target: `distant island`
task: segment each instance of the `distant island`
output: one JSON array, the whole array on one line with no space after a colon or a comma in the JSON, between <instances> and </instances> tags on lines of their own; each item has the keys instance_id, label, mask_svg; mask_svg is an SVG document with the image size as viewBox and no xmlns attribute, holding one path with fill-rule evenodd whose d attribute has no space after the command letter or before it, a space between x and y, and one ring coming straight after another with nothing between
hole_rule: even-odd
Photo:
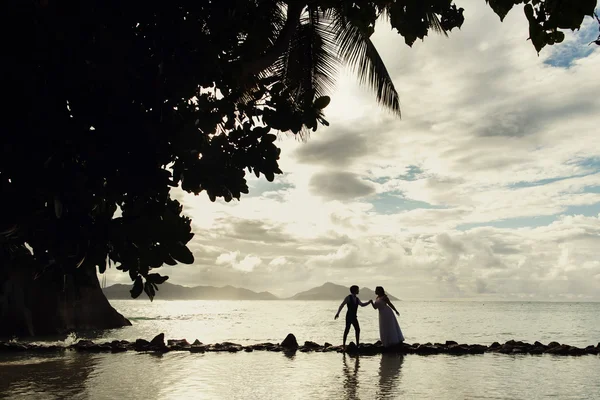
<instances>
[{"instance_id":1,"label":"distant island","mask_svg":"<svg viewBox=\"0 0 600 400\"><path fill-rule=\"evenodd\" d=\"M321 286L299 293L288 299L291 300L338 300L341 302L342 299L349 294L349 287L335 284L330 282L327 282ZM374 299L377 297L374 291L368 288L364 287L360 288L358 297L364 302L370 299ZM387 292L388 297L393 301L397 301L398 299Z\"/></svg>"},{"instance_id":2,"label":"distant island","mask_svg":"<svg viewBox=\"0 0 600 400\"><path fill-rule=\"evenodd\" d=\"M279 300L279 298L268 292L262 292L258 293L247 289L230 286L219 287L209 286L203 286L187 287L166 282L160 285L155 298L158 300ZM130 290L132 285L116 284L103 289L104 294L108 299L121 300L131 300ZM138 299L147 299L143 294Z\"/></svg>"},{"instance_id":3,"label":"distant island","mask_svg":"<svg viewBox=\"0 0 600 400\"><path fill-rule=\"evenodd\" d=\"M166 282L160 285L156 297L159 300L301 300L305 301L316 300L341 300L349 294L349 288L345 286L339 285L329 282L322 285L300 293L288 298L280 298L269 292L255 292L247 289L230 286L219 287L211 286L203 286L187 287ZM108 299L117 300L131 300L130 291L132 285L118 284L106 287L102 290ZM376 298L374 291L365 287L360 289L359 297L363 301ZM397 301L397 298L388 293L388 297L393 301ZM141 296L137 299L146 299L146 296Z\"/></svg>"}]
</instances>

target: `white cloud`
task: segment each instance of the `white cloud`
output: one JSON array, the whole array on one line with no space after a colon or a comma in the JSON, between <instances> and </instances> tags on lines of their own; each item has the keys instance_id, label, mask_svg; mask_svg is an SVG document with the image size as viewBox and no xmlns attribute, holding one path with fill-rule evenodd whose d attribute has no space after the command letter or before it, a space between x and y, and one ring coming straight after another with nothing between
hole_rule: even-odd
<instances>
[{"instance_id":1,"label":"white cloud","mask_svg":"<svg viewBox=\"0 0 600 400\"><path fill-rule=\"evenodd\" d=\"M179 266L168 270L172 282L186 284L230 284L287 295L330 281L372 286L380 284L400 298L466 297L600 300L600 262L596 253L600 245L600 141L598 130L600 50L596 49L567 68L555 68L543 62L560 53L560 46L544 49L539 58L529 40L526 20L519 6L511 11L503 24L484 2L460 0L467 20L461 30L452 32L449 39L434 35L408 49L397 34L380 28L373 37L401 95L403 119L399 121L377 106L371 93L357 86L353 77L343 74L325 114L332 127L319 129L306 144L283 135L277 143L282 149L280 165L285 174L271 184L251 178L251 194L237 203L209 202L205 195L197 197L176 191L193 221L196 235L191 244L197 260L194 266ZM576 46L574 35L567 36L569 46Z\"/></svg>"}]
</instances>

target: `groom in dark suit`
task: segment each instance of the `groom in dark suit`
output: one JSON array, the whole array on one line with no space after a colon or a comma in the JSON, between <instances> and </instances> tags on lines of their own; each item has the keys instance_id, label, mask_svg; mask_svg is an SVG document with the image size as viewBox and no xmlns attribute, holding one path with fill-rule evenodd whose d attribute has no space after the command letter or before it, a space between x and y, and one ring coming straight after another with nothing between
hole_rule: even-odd
<instances>
[{"instance_id":1,"label":"groom in dark suit","mask_svg":"<svg viewBox=\"0 0 600 400\"><path fill-rule=\"evenodd\" d=\"M351 326L353 326L355 331L356 337L356 341L357 347L359 343L360 331L359 321L358 323L357 314L358 306L364 307L370 304L371 300L366 303L362 303L357 296L359 293L359 288L356 284L350 287L350 295L345 297L338 310L334 318L337 319L342 309L345 305L347 306L346 323L343 338L343 347L345 350L347 337Z\"/></svg>"}]
</instances>

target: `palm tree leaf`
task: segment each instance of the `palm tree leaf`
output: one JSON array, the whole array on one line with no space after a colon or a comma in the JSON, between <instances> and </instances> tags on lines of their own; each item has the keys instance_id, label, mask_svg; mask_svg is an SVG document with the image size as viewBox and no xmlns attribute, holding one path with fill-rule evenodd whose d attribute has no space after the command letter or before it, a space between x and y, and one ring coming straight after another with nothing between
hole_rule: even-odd
<instances>
[{"instance_id":1,"label":"palm tree leaf","mask_svg":"<svg viewBox=\"0 0 600 400\"><path fill-rule=\"evenodd\" d=\"M394 113L400 115L400 106L399 97L388 71L376 48L367 35L358 27L354 25L341 13L334 9L331 12L332 21L329 28L335 34L338 53L342 59L358 76L359 82L367 85L375 91L377 100L381 104L389 109Z\"/></svg>"},{"instance_id":2,"label":"palm tree leaf","mask_svg":"<svg viewBox=\"0 0 600 400\"><path fill-rule=\"evenodd\" d=\"M316 96L323 96L332 91L339 65L336 53L335 37L323 22L321 13L316 10L309 9L307 14L303 17L295 35L291 42L287 52L279 60L275 67L286 86L294 93L296 98L303 97L310 102Z\"/></svg>"}]
</instances>

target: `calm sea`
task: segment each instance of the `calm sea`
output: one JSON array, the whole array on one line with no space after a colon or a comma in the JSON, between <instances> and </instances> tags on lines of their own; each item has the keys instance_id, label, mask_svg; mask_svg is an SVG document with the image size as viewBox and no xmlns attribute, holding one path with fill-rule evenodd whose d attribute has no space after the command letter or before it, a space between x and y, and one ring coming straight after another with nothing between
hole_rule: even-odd
<instances>
[{"instance_id":1,"label":"calm sea","mask_svg":"<svg viewBox=\"0 0 600 400\"><path fill-rule=\"evenodd\" d=\"M418 399L600 399L600 356L569 357L489 354L466 356L391 356L350 357L335 353L298 353L294 356L265 352L227 354L217 353L194 354L175 352L162 355L133 353L107 354L85 354L68 352L59 356L0 355L0 398L23 399L367 399L413 398ZM300 343L307 340L340 344L344 318L333 321L338 302L243 301L114 301L113 305L133 322L132 327L112 331L83 333L62 340L67 344L85 337L96 341L150 339L162 331L167 338L194 340L210 343L228 341L244 344L263 342L279 342L289 333L294 333ZM420 343L453 340L462 343L490 344L495 341L519 340L564 343L581 346L600 343L600 303L438 302L417 302L406 301L396 303L401 315L399 320L407 341ZM377 312L369 307L359 309L362 341L373 342L378 339ZM45 338L49 343L57 338Z\"/></svg>"}]
</instances>

